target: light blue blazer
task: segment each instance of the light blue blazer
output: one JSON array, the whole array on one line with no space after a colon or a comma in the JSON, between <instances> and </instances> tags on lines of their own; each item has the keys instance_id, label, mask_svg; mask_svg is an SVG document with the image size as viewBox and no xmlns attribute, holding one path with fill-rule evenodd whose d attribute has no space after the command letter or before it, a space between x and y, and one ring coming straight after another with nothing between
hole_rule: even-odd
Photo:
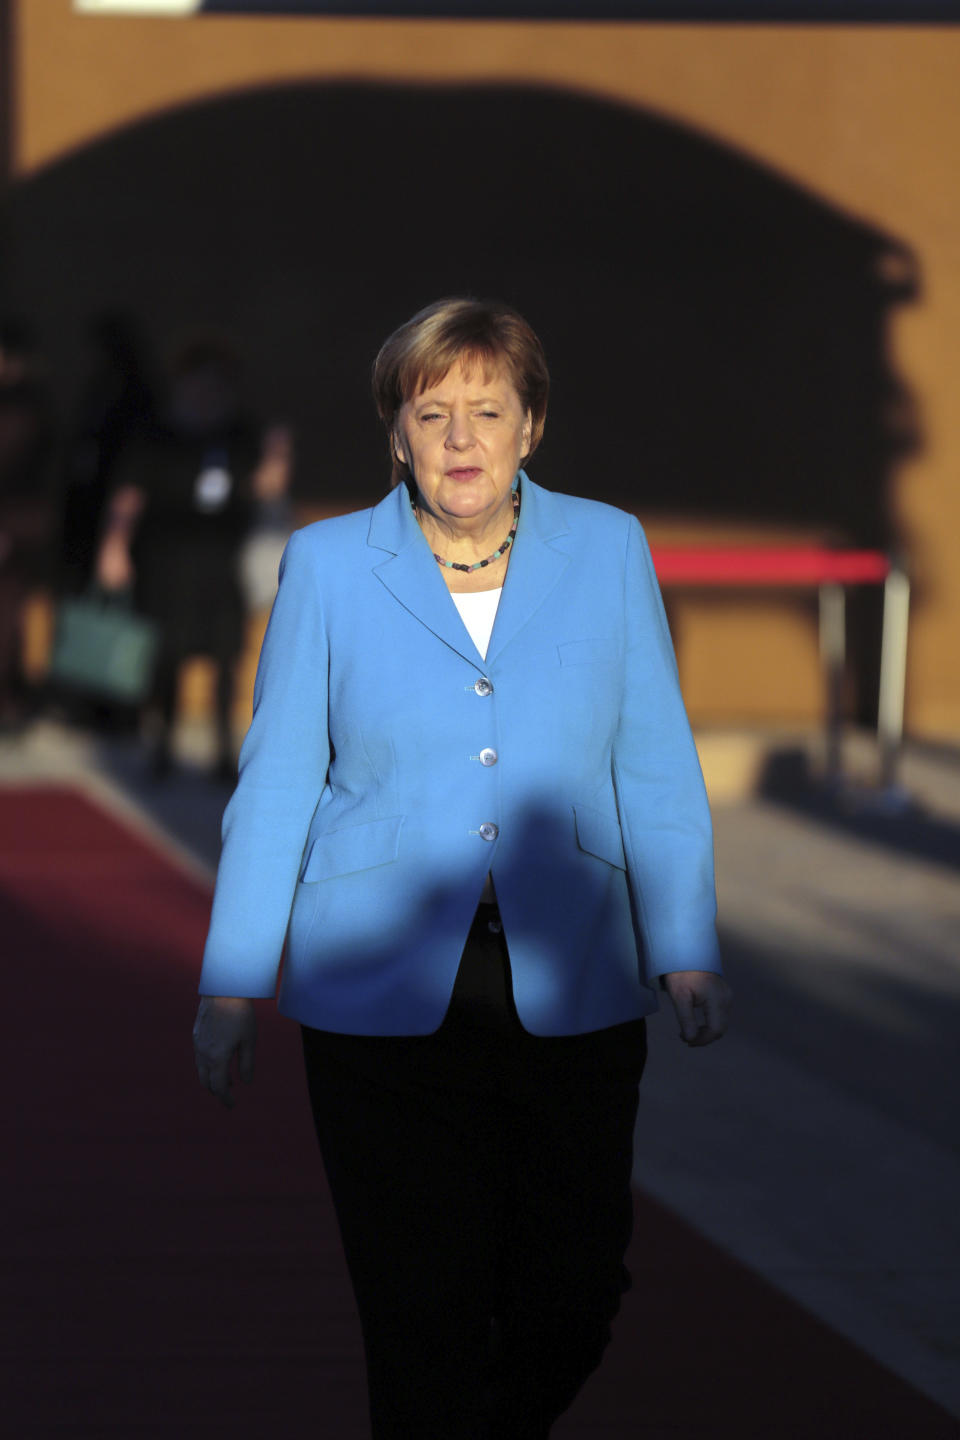
<instances>
[{"instance_id":1,"label":"light blue blazer","mask_svg":"<svg viewBox=\"0 0 960 1440\"><path fill-rule=\"evenodd\" d=\"M374 508L313 524L295 533L288 544L256 680L254 717L241 754L239 783L224 815L222 852L200 985L201 994L272 996L286 940L279 1004L284 1013L315 1027L353 1034L421 1034L437 1029L447 1009L465 940L488 872L492 873L509 949L517 1014L528 1031L543 1036L588 1032L655 1010L657 976L678 969L718 969L711 821L650 553L637 520L606 504L545 491L521 473L521 517L486 659L474 648L401 485Z\"/></svg>"}]
</instances>

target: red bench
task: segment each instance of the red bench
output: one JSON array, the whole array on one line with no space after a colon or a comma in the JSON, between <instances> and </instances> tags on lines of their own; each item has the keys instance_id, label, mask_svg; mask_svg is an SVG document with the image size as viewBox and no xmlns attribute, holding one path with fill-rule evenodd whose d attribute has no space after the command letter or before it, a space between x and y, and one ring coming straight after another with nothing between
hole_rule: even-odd
<instances>
[{"instance_id":1,"label":"red bench","mask_svg":"<svg viewBox=\"0 0 960 1440\"><path fill-rule=\"evenodd\" d=\"M827 766L829 779L838 780L841 775L842 689L846 660L845 617L846 588L853 585L883 585L884 591L877 732L881 785L891 788L903 732L909 601L909 581L904 569L883 552L872 550L834 549L821 546L688 546L654 545L651 552L661 587L680 586L700 588L816 588L819 596L819 649L827 680Z\"/></svg>"}]
</instances>

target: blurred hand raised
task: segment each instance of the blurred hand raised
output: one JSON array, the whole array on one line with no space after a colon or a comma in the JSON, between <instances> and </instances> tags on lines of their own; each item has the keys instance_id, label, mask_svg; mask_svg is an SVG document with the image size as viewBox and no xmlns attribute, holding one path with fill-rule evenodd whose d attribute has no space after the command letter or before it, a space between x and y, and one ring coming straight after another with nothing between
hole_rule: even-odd
<instances>
[{"instance_id":1,"label":"blurred hand raised","mask_svg":"<svg viewBox=\"0 0 960 1440\"><path fill-rule=\"evenodd\" d=\"M248 1085L253 1080L256 1036L256 1018L253 1000L245 998L203 996L200 1002L193 1030L194 1054L200 1083L230 1109L235 1103L232 1087L231 1066L236 1055L240 1079Z\"/></svg>"},{"instance_id":2,"label":"blurred hand raised","mask_svg":"<svg viewBox=\"0 0 960 1440\"><path fill-rule=\"evenodd\" d=\"M122 591L132 587L135 577L127 536L117 533L108 533L103 540L96 558L96 579L99 586L106 591Z\"/></svg>"}]
</instances>

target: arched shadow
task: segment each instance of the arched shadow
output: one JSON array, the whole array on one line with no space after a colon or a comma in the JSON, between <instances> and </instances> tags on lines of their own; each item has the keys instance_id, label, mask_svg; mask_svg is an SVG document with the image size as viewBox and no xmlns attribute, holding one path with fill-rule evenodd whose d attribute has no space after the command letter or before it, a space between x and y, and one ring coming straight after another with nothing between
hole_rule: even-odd
<instances>
[{"instance_id":1,"label":"arched shadow","mask_svg":"<svg viewBox=\"0 0 960 1440\"><path fill-rule=\"evenodd\" d=\"M422 303L450 291L501 295L526 313L544 338L555 380L551 417L535 474L552 488L590 494L641 512L794 523L866 545L896 542L887 492L898 461L918 441L914 409L888 358L886 333L891 307L917 294L917 262L904 242L843 213L764 166L705 136L639 109L567 92L515 86L409 87L349 83L289 86L237 94L164 114L90 145L13 188L6 206L2 287L40 326L55 383L64 395L74 384L83 319L103 305L125 305L166 348L198 324L224 328L248 354L251 388L264 414L289 417L299 434L299 494L346 509L379 499L388 473L366 386L370 362L385 334Z\"/></svg>"}]
</instances>

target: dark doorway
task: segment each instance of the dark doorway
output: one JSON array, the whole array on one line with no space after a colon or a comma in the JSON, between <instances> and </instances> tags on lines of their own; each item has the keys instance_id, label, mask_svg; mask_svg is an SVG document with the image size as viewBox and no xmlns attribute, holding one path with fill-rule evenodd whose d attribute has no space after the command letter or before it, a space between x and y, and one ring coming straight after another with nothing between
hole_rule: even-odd
<instances>
[{"instance_id":1,"label":"dark doorway","mask_svg":"<svg viewBox=\"0 0 960 1440\"><path fill-rule=\"evenodd\" d=\"M917 441L911 405L889 364L885 332L891 307L917 293L917 264L906 244L838 210L739 152L638 109L565 92L511 87L436 88L312 84L238 94L159 116L75 153L12 189L6 206L3 299L37 323L61 402L69 403L85 319L105 307L130 309L163 349L200 325L226 331L246 354L252 398L263 417L288 417L299 434L298 494L330 505L363 505L380 497L388 469L368 395L368 368L383 336L417 307L445 293L498 294L521 308L543 336L555 381L547 434L533 471L548 487L596 496L638 511L794 523L866 545L895 543L887 492L898 460Z\"/></svg>"}]
</instances>

